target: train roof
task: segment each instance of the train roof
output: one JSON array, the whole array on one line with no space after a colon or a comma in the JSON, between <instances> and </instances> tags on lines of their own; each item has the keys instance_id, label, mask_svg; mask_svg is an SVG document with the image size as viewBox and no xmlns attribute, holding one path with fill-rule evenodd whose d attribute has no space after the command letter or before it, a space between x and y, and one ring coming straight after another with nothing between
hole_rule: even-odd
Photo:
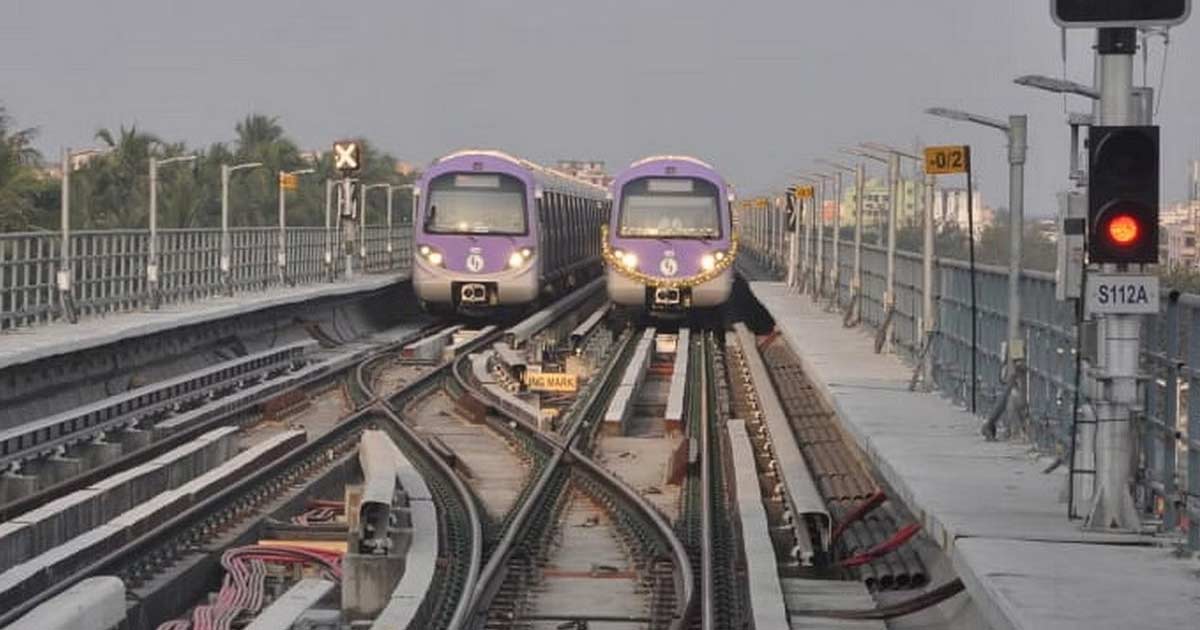
<instances>
[{"instance_id":1,"label":"train roof","mask_svg":"<svg viewBox=\"0 0 1200 630\"><path fill-rule=\"evenodd\" d=\"M717 170L708 163L694 157L679 155L656 155L637 160L618 174L612 183L612 190L616 191L633 179L658 174L664 169L667 174L674 173L681 176L690 176L699 177L710 180L724 190L727 195L732 189ZM668 164L657 166L664 163L675 163L678 167Z\"/></svg>"},{"instance_id":2,"label":"train roof","mask_svg":"<svg viewBox=\"0 0 1200 630\"><path fill-rule=\"evenodd\" d=\"M631 164L629 168L634 168L649 163L657 161L666 161L668 160L689 162L714 171L716 170L713 166L699 159L690 156L672 155L658 155L647 157L636 161Z\"/></svg>"},{"instance_id":3,"label":"train roof","mask_svg":"<svg viewBox=\"0 0 1200 630\"><path fill-rule=\"evenodd\" d=\"M494 149L469 148L453 152L437 159L432 163L436 166L457 159L473 157L487 157L508 162L514 165L525 169L532 174L537 184L544 189L559 190L564 190L596 196L603 196L607 192L605 188L555 169L538 164L529 160L518 157L506 152Z\"/></svg>"}]
</instances>

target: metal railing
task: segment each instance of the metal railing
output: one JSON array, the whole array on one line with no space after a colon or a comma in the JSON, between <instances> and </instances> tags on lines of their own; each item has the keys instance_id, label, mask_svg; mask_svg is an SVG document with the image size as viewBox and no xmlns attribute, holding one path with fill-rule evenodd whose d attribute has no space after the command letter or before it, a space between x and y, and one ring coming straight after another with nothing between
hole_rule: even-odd
<instances>
[{"instance_id":1,"label":"metal railing","mask_svg":"<svg viewBox=\"0 0 1200 630\"><path fill-rule=\"evenodd\" d=\"M256 291L280 286L278 227L256 227L231 229L232 255L228 287L220 270L221 231L217 229L159 229L159 298L162 303L180 303L208 298L231 290L235 292ZM143 230L74 231L71 235L71 299L78 314L82 317L140 309L152 304L151 287L147 274L149 259L149 231ZM0 233L0 330L30 326L63 318L63 302L55 279L61 268L61 238L56 232ZM343 266L337 237L322 227L292 227L287 230L286 282L299 285L330 281L340 276ZM411 261L411 228L388 226L366 226L366 258L358 256L358 244L354 243L356 271L409 273ZM326 248L333 248L332 264L326 264Z\"/></svg>"},{"instance_id":2,"label":"metal railing","mask_svg":"<svg viewBox=\"0 0 1200 630\"><path fill-rule=\"evenodd\" d=\"M1161 516L1164 530L1175 530L1189 517L1188 543L1192 549L1200 549L1200 296L1173 294L1165 297L1159 317L1147 317L1142 342L1142 365L1147 377L1143 390L1143 411L1133 420L1141 438L1137 499L1146 512ZM1007 337L1007 269L985 265L976 265L978 318L971 319L969 265L960 260L934 259L935 329L932 349L934 386L964 407L970 402L971 380L972 326L977 327L977 409L984 415L996 407L1005 394L1003 345ZM1026 344L1026 387L1029 409L1016 426L1008 426L1010 436L1025 439L1042 451L1069 463L1077 422L1075 407L1078 328L1073 304L1056 300L1054 274L1026 270L1019 285L1022 304L1021 332ZM922 258L918 252L896 252L896 304L887 335L895 353L915 364L923 345ZM787 243L777 220L746 218L742 252L781 280L787 277ZM864 244L862 252L861 322L878 332L885 320L886 249ZM851 298L854 245L843 240L839 253L839 282L828 302L846 306ZM832 243L827 239L822 248L826 291L834 291L829 284ZM804 240L800 237L800 261L806 260ZM1088 402L1085 390L1080 400Z\"/></svg>"}]
</instances>

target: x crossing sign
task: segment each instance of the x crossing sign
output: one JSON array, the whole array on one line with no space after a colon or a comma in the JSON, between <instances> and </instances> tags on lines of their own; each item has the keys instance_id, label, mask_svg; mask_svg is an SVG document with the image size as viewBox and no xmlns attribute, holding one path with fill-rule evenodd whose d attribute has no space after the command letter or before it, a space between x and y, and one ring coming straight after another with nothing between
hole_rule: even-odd
<instances>
[{"instance_id":1,"label":"x crossing sign","mask_svg":"<svg viewBox=\"0 0 1200 630\"><path fill-rule=\"evenodd\" d=\"M334 166L336 170L344 172L351 172L358 171L361 167L361 152L359 143L355 141L338 141L333 144L334 158Z\"/></svg>"}]
</instances>

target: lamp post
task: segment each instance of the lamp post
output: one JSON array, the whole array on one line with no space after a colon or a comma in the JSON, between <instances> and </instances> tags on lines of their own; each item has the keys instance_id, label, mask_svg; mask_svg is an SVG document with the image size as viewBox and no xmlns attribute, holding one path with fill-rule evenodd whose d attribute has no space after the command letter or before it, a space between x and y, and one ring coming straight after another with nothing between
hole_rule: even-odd
<instances>
[{"instance_id":1,"label":"lamp post","mask_svg":"<svg viewBox=\"0 0 1200 630\"><path fill-rule=\"evenodd\" d=\"M817 219L815 210L816 200L815 195L808 198L809 217L804 222L804 251L801 257L802 265L802 278L800 282L802 289L806 283L810 291L814 290L817 259L815 255L813 239L813 226ZM820 184L820 180L810 176L799 176L799 180L814 184Z\"/></svg>"},{"instance_id":2,"label":"lamp post","mask_svg":"<svg viewBox=\"0 0 1200 630\"><path fill-rule=\"evenodd\" d=\"M836 303L840 289L840 255L839 257L841 222L841 208L843 196L843 174L848 173L855 173L857 178L857 169L841 163L825 159L817 159L816 161L835 170L836 174L835 187L836 206L835 204L833 252L834 266L832 277L834 292L835 305L840 307L840 303ZM860 236L861 218L856 225L856 258L858 254L857 248L860 244Z\"/></svg>"},{"instance_id":3,"label":"lamp post","mask_svg":"<svg viewBox=\"0 0 1200 630\"><path fill-rule=\"evenodd\" d=\"M161 303L160 278L160 258L157 227L157 197L158 171L159 167L176 163L194 162L199 157L194 154L161 159L154 156L149 157L149 258L146 270L151 299L151 309L158 309Z\"/></svg>"},{"instance_id":4,"label":"lamp post","mask_svg":"<svg viewBox=\"0 0 1200 630\"><path fill-rule=\"evenodd\" d=\"M312 168L306 168L289 171L279 171L278 180L278 204L279 238L278 245L279 249L277 257L279 272L279 278L281 285L288 285L287 270L286 205L286 190L291 181L300 175L311 174L316 170Z\"/></svg>"},{"instance_id":5,"label":"lamp post","mask_svg":"<svg viewBox=\"0 0 1200 630\"><path fill-rule=\"evenodd\" d=\"M369 191L375 189L385 189L386 193L387 233L387 250L390 265L391 243L392 209L393 191L397 186L386 182L363 185L361 193L362 197L362 213L360 227L360 254L365 269L367 252L366 239L366 213L368 205L367 200Z\"/></svg>"},{"instance_id":6,"label":"lamp post","mask_svg":"<svg viewBox=\"0 0 1200 630\"><path fill-rule=\"evenodd\" d=\"M1024 346L1020 326L1021 308L1019 288L1022 256L1024 216L1024 167L1026 159L1028 122L1026 115L1011 115L1007 122L958 110L938 107L925 109L927 114L956 121L970 122L998 130L1005 134L1008 141L1010 229L1010 244L1008 286L1008 303L1007 352L1006 365L1009 374L1015 377L1017 364L1024 361Z\"/></svg>"},{"instance_id":7,"label":"lamp post","mask_svg":"<svg viewBox=\"0 0 1200 630\"><path fill-rule=\"evenodd\" d=\"M61 240L60 267L57 273L56 282L59 293L61 311L71 324L78 323L78 314L74 308L72 297L72 251L70 239L70 176L75 158L94 155L102 155L113 151L116 147L93 148L76 150L66 147L62 149L61 160L62 177L61 182L60 216Z\"/></svg>"},{"instance_id":8,"label":"lamp post","mask_svg":"<svg viewBox=\"0 0 1200 630\"><path fill-rule=\"evenodd\" d=\"M891 321L895 310L897 297L895 287L896 275L897 225L898 224L903 184L901 173L901 158L911 159L920 163L922 159L917 156L884 144L869 143L860 143L860 147L868 151L886 154L889 171L889 217L887 239L887 274L884 304L885 308L884 319L876 345L877 351L882 351L885 345L891 350L892 338L890 331Z\"/></svg>"},{"instance_id":9,"label":"lamp post","mask_svg":"<svg viewBox=\"0 0 1200 630\"><path fill-rule=\"evenodd\" d=\"M867 151L856 148L848 148L841 151L847 154L877 162L887 167L890 163L888 159ZM883 228L882 213L876 210L875 214L876 236L876 245L883 248L886 244ZM888 183L889 207L891 203L890 194L890 182ZM864 180L864 195L865 193L865 178Z\"/></svg>"},{"instance_id":10,"label":"lamp post","mask_svg":"<svg viewBox=\"0 0 1200 630\"><path fill-rule=\"evenodd\" d=\"M817 280L815 297L818 302L824 295L827 272L824 255L824 239L825 219L824 210L825 202L828 196L826 184L831 183L832 177L827 174L818 172L810 175L819 182L819 198L816 202L814 210L816 215L817 233L816 253L817 261L816 276ZM836 260L832 261L836 267Z\"/></svg>"},{"instance_id":11,"label":"lamp post","mask_svg":"<svg viewBox=\"0 0 1200 630\"><path fill-rule=\"evenodd\" d=\"M1013 80L1016 84L1057 94L1067 94L1081 96L1096 101L1100 100L1100 91L1094 87L1063 79L1039 75L1024 75ZM1068 114L1068 121L1071 131L1070 178L1079 183L1086 181L1086 174L1080 169L1079 164L1080 127L1090 126L1096 123L1096 116L1090 113L1081 113L1073 112Z\"/></svg>"},{"instance_id":12,"label":"lamp post","mask_svg":"<svg viewBox=\"0 0 1200 630\"><path fill-rule=\"evenodd\" d=\"M232 295L233 291L232 282L232 244L229 229L229 184L232 173L242 170L256 168L262 166L262 162L251 162L234 165L221 164L221 249L220 268L226 295Z\"/></svg>"},{"instance_id":13,"label":"lamp post","mask_svg":"<svg viewBox=\"0 0 1200 630\"><path fill-rule=\"evenodd\" d=\"M387 250L389 257L389 267L393 262L393 244L394 236L393 227L394 223L393 208L393 195L395 191L404 190L410 191L412 202L412 216L415 216L415 205L416 203L415 184L405 184L390 186L387 193Z\"/></svg>"}]
</instances>

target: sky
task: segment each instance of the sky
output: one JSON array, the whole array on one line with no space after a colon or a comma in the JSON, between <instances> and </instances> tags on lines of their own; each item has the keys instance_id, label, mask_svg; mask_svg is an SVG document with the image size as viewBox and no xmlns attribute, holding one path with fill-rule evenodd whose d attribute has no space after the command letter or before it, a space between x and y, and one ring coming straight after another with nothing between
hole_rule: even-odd
<instances>
[{"instance_id":1,"label":"sky","mask_svg":"<svg viewBox=\"0 0 1200 630\"><path fill-rule=\"evenodd\" d=\"M1029 215L1052 215L1056 191L1067 187L1069 136L1064 110L1087 111L1090 103L1015 86L1011 79L1031 72L1059 76L1064 72L1060 30L1051 22L1047 0L432 0L281 3L250 0L5 0L0 6L0 99L21 126L40 127L39 148L54 157L61 146L88 146L97 128L136 125L162 137L201 146L232 138L234 123L252 111L276 116L303 148L325 148L336 138L362 134L402 159L421 164L463 147L495 147L547 164L561 158L605 159L613 171L649 154L686 153L712 162L745 196L780 188L796 173L816 170L815 157L847 159L838 149L871 140L913 149L918 144L972 144L977 181L990 205L1007 206L1007 173L1003 135L995 130L931 118L921 112L926 106L949 106L1001 118L1017 112L1031 116L1026 205ZM1200 158L1200 74L1189 60L1200 59L1200 16L1172 30L1158 124L1162 125L1164 200L1186 197L1186 160ZM1072 79L1090 84L1092 31L1069 31L1066 71ZM1150 44L1149 84L1159 87L1164 43L1156 38Z\"/></svg>"}]
</instances>

